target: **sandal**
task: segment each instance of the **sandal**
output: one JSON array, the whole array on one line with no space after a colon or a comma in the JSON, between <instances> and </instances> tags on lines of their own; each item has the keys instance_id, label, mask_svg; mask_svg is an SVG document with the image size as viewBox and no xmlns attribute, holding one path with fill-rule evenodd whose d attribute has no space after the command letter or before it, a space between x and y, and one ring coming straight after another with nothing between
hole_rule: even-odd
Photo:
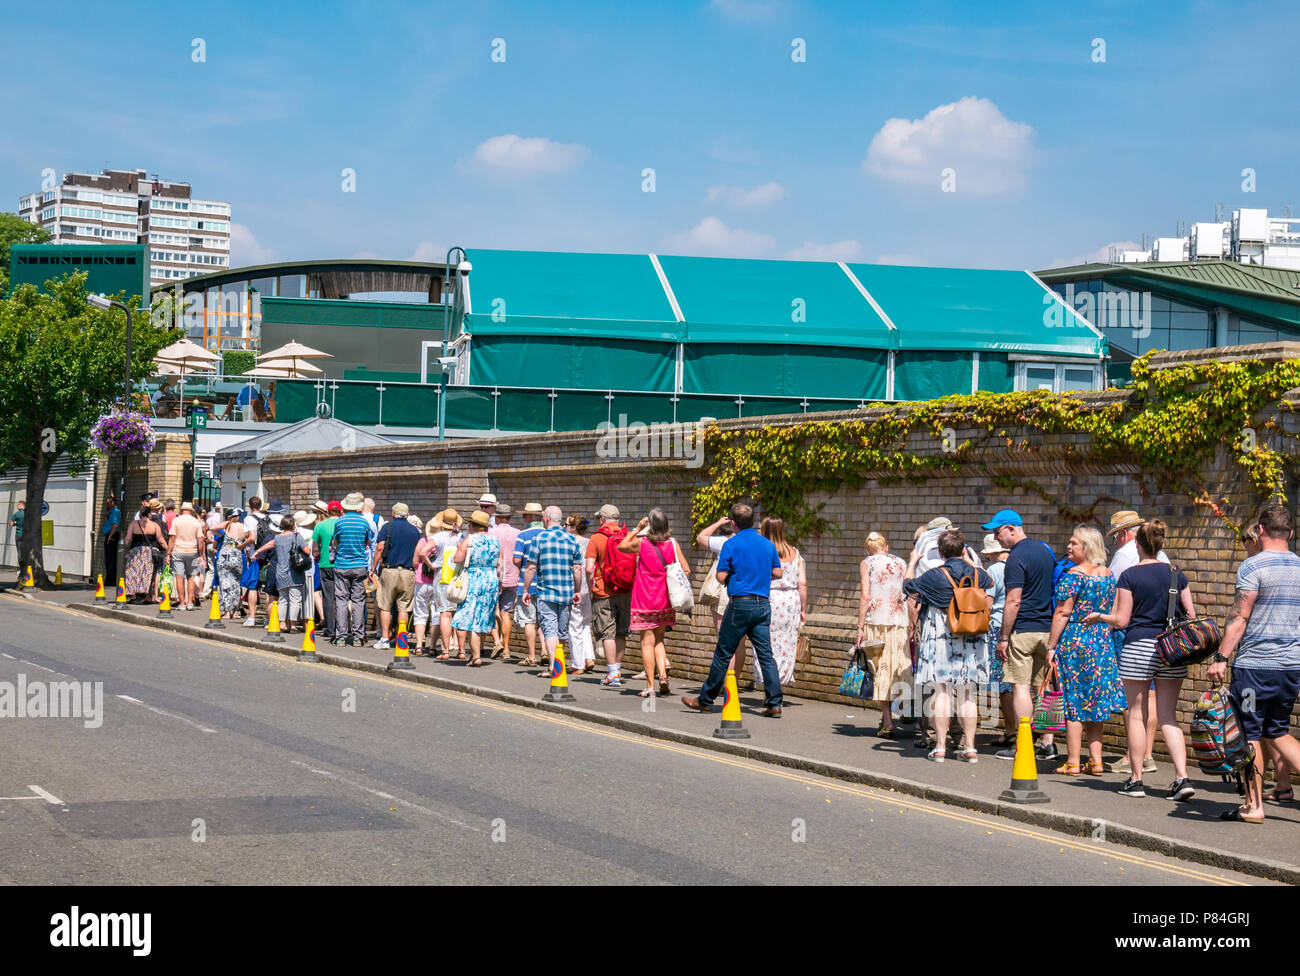
<instances>
[{"instance_id":1,"label":"sandal","mask_svg":"<svg viewBox=\"0 0 1300 976\"><path fill-rule=\"evenodd\" d=\"M964 762L972 764L976 763L978 759L978 754L975 748L962 748L959 753L959 758Z\"/></svg>"},{"instance_id":2,"label":"sandal","mask_svg":"<svg viewBox=\"0 0 1300 976\"><path fill-rule=\"evenodd\" d=\"M600 684L603 686L609 686L615 684L616 682L621 686L621 677L617 672L612 674L608 674L600 679Z\"/></svg>"},{"instance_id":3,"label":"sandal","mask_svg":"<svg viewBox=\"0 0 1300 976\"><path fill-rule=\"evenodd\" d=\"M461 661L465 661L468 659L468 655L463 651L459 651L457 659Z\"/></svg>"},{"instance_id":4,"label":"sandal","mask_svg":"<svg viewBox=\"0 0 1300 976\"><path fill-rule=\"evenodd\" d=\"M1270 798L1275 802L1289 802L1294 801L1295 796L1293 787L1282 790L1275 788L1270 793Z\"/></svg>"},{"instance_id":5,"label":"sandal","mask_svg":"<svg viewBox=\"0 0 1300 976\"><path fill-rule=\"evenodd\" d=\"M1082 772L1082 766L1079 764L1066 762L1054 769L1054 773L1072 776L1079 776Z\"/></svg>"},{"instance_id":6,"label":"sandal","mask_svg":"<svg viewBox=\"0 0 1300 976\"><path fill-rule=\"evenodd\" d=\"M502 643L494 647L490 656L493 659L498 659L505 651L505 647Z\"/></svg>"},{"instance_id":7,"label":"sandal","mask_svg":"<svg viewBox=\"0 0 1300 976\"><path fill-rule=\"evenodd\" d=\"M657 696L654 688L647 688L638 693L640 698L653 698Z\"/></svg>"},{"instance_id":8,"label":"sandal","mask_svg":"<svg viewBox=\"0 0 1300 976\"><path fill-rule=\"evenodd\" d=\"M477 668L482 666L481 658L475 657L467 663L466 667L473 667Z\"/></svg>"},{"instance_id":9,"label":"sandal","mask_svg":"<svg viewBox=\"0 0 1300 976\"><path fill-rule=\"evenodd\" d=\"M1228 811L1220 812L1219 819L1224 821L1241 822L1255 824L1261 824L1265 821L1265 816L1253 817L1247 817L1242 814L1239 807L1235 807Z\"/></svg>"},{"instance_id":10,"label":"sandal","mask_svg":"<svg viewBox=\"0 0 1300 976\"><path fill-rule=\"evenodd\" d=\"M876 736L879 738L893 740L897 738L897 733L894 727L890 726L891 727L878 727L876 730Z\"/></svg>"},{"instance_id":11,"label":"sandal","mask_svg":"<svg viewBox=\"0 0 1300 976\"><path fill-rule=\"evenodd\" d=\"M666 677L659 679L659 686L658 693L663 696L667 696L671 694L671 692L667 678Z\"/></svg>"},{"instance_id":12,"label":"sandal","mask_svg":"<svg viewBox=\"0 0 1300 976\"><path fill-rule=\"evenodd\" d=\"M435 656L433 660L444 661L450 660L450 655L445 652Z\"/></svg>"},{"instance_id":13,"label":"sandal","mask_svg":"<svg viewBox=\"0 0 1300 976\"><path fill-rule=\"evenodd\" d=\"M1089 775L1102 776L1105 772L1105 765L1103 761L1087 760L1084 765L1084 772Z\"/></svg>"},{"instance_id":14,"label":"sandal","mask_svg":"<svg viewBox=\"0 0 1300 976\"><path fill-rule=\"evenodd\" d=\"M942 749L934 748L927 753L926 759L933 762L940 763L945 762L946 751Z\"/></svg>"}]
</instances>

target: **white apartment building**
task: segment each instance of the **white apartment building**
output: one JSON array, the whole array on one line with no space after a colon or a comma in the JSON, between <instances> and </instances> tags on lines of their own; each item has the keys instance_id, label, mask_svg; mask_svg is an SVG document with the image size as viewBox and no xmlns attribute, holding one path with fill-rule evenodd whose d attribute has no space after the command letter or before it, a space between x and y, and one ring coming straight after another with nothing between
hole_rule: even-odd
<instances>
[{"instance_id":1,"label":"white apartment building","mask_svg":"<svg viewBox=\"0 0 1300 976\"><path fill-rule=\"evenodd\" d=\"M118 243L148 243L153 287L230 267L230 203L195 198L189 183L166 181L140 170L106 170L99 174L67 173L57 187L19 197L18 215L49 230L54 244Z\"/></svg>"}]
</instances>

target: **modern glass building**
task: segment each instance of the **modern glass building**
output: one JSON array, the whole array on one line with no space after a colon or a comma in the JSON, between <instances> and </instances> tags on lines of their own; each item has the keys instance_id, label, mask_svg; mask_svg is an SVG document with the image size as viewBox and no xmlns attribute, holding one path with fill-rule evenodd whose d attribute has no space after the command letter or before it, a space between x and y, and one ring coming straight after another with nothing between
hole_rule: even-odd
<instances>
[{"instance_id":1,"label":"modern glass building","mask_svg":"<svg viewBox=\"0 0 1300 976\"><path fill-rule=\"evenodd\" d=\"M1107 337L1113 358L1111 379L1126 378L1131 360L1151 350L1184 350L1300 339L1300 271L1245 265L1233 261L1212 260L1195 262L1120 264L1095 264L1042 271L1037 275L1060 295L1063 300Z\"/></svg>"}]
</instances>

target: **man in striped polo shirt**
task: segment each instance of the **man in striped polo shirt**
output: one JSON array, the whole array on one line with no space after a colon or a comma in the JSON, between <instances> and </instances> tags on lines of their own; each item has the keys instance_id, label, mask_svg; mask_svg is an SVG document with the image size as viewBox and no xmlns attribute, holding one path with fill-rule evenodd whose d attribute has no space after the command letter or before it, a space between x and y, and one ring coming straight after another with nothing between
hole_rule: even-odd
<instances>
[{"instance_id":1,"label":"man in striped polo shirt","mask_svg":"<svg viewBox=\"0 0 1300 976\"><path fill-rule=\"evenodd\" d=\"M334 525L334 533L330 543L335 579L335 632L330 643L348 646L365 646L366 587L373 550L372 522L362 514L364 500L361 494L353 492L342 501L343 513Z\"/></svg>"}]
</instances>

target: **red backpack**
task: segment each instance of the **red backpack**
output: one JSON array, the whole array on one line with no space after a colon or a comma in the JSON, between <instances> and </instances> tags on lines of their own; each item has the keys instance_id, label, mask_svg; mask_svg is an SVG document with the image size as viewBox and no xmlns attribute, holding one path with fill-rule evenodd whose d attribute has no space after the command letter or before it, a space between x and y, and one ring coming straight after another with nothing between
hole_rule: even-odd
<instances>
[{"instance_id":1,"label":"red backpack","mask_svg":"<svg viewBox=\"0 0 1300 976\"><path fill-rule=\"evenodd\" d=\"M603 526L598 530L607 538L601 569L606 588L610 592L630 592L633 587L636 564L636 556L618 551L617 545L627 536L626 526Z\"/></svg>"}]
</instances>

